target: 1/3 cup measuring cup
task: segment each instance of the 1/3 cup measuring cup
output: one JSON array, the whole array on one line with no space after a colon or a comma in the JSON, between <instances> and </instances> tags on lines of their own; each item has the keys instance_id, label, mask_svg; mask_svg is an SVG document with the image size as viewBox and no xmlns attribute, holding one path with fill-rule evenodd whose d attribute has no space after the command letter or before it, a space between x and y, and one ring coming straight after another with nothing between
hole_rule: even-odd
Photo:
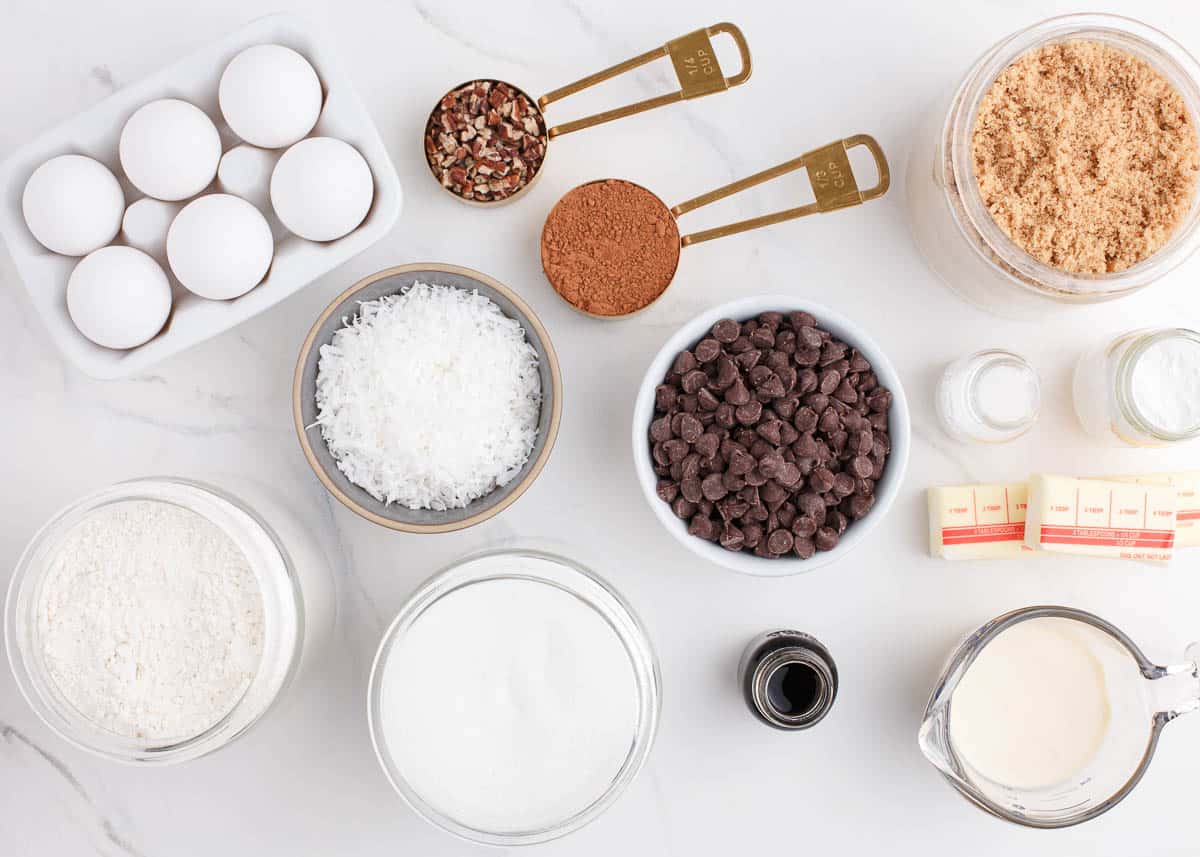
<instances>
[{"instance_id":1,"label":"1/3 cup measuring cup","mask_svg":"<svg viewBox=\"0 0 1200 857\"><path fill-rule=\"evenodd\" d=\"M1081 610L1056 606L1033 606L998 616L968 636L951 656L931 695L919 732L919 746L926 757L961 794L982 809L1004 820L1035 828L1063 828L1097 817L1125 798L1145 774L1165 723L1200 706L1200 644L1191 644L1182 663L1169 666L1155 666L1123 632L1105 620ZM988 754L980 755L978 723L973 733L955 718L956 695L976 662L997 639L1025 623L1049 623L1068 635L1076 652L1066 660L1056 660L1052 651L1030 649L1029 660L1048 675L1011 675L1013 695L998 694L994 700L999 723L1017 718L1027 701L1024 696L1042 680L1052 683L1061 703L1063 687L1079 688L1078 707L1069 708L1063 727L1097 735L1093 750L1066 778L1052 784L1016 786L1000 782L980 770L976 763ZM1007 761L1029 749L1012 742L994 747L1003 766L1016 771ZM1102 689L1104 720L1090 716L1096 708L1084 700L1089 688ZM979 697L958 699L964 718L972 709L977 720ZM1063 715L1064 707L1038 712L1043 718ZM1081 672L1095 673L1087 676L1060 667L1068 661Z\"/></svg>"},{"instance_id":2,"label":"1/3 cup measuring cup","mask_svg":"<svg viewBox=\"0 0 1200 857\"><path fill-rule=\"evenodd\" d=\"M559 136L673 103L724 91L748 81L753 67L748 45L739 27L725 21L680 37L666 44L550 92L535 101L520 88L498 79L475 79L453 88L434 106L424 131L424 146L429 167L440 185L459 200L483 206L511 200L528 188L541 172L550 141ZM552 103L663 57L670 57L681 89L555 126L546 125L544 110ZM721 33L731 36L739 53L742 68L730 78L723 74L710 38Z\"/></svg>"},{"instance_id":3,"label":"1/3 cup measuring cup","mask_svg":"<svg viewBox=\"0 0 1200 857\"><path fill-rule=\"evenodd\" d=\"M648 307L664 294L676 275L680 251L687 246L813 214L835 211L884 196L891 182L888 161L877 141L867 134L858 134L832 143L669 208L656 194L630 181L608 178L580 185L563 196L549 214L541 233L542 268L555 291L577 310L597 318L625 317ZM815 201L805 205L681 236L676 220L684 214L802 168L806 170ZM861 191L851 167L849 150L863 146L873 158L879 177L874 185Z\"/></svg>"}]
</instances>

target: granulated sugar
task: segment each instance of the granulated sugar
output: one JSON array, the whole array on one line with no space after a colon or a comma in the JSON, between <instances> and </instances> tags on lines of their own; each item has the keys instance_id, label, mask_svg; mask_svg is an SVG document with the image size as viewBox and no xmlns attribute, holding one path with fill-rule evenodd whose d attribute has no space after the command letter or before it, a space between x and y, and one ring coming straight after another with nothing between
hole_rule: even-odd
<instances>
[{"instance_id":1,"label":"granulated sugar","mask_svg":"<svg viewBox=\"0 0 1200 857\"><path fill-rule=\"evenodd\" d=\"M504 315L495 303L476 292L446 286L415 283L407 292L360 304L359 314L322 347L316 384L317 420L328 448L346 477L378 500L417 509L458 509L512 480L526 463L536 439L541 399L537 354L517 321Z\"/></svg>"},{"instance_id":2,"label":"granulated sugar","mask_svg":"<svg viewBox=\"0 0 1200 857\"><path fill-rule=\"evenodd\" d=\"M121 736L156 743L193 737L215 724L237 704L257 672L263 645L264 612L260 588L245 555L225 532L201 515L170 503L140 500L115 503L95 510L65 535L59 549L50 559L38 600L37 631L47 672L67 702L94 724Z\"/></svg>"},{"instance_id":3,"label":"granulated sugar","mask_svg":"<svg viewBox=\"0 0 1200 857\"><path fill-rule=\"evenodd\" d=\"M468 827L495 832L527 832L553 827L587 809L609 789L630 754L638 723L638 686L632 662L618 634L599 612L573 593L536 579L497 578L459 587L429 606L392 646L381 669L380 723L385 750L412 789L439 812ZM480 571L531 575L553 565L551 559L486 557L475 562Z\"/></svg>"},{"instance_id":4,"label":"granulated sugar","mask_svg":"<svg viewBox=\"0 0 1200 857\"><path fill-rule=\"evenodd\" d=\"M1078 40L1050 44L1021 56L998 76L980 104L972 141L976 177L984 201L996 223L1018 245L1041 262L1072 273L1100 274L1123 271L1155 253L1169 240L1188 214L1200 172L1200 152L1195 125L1182 96L1161 74L1130 53L1096 42Z\"/></svg>"}]
</instances>

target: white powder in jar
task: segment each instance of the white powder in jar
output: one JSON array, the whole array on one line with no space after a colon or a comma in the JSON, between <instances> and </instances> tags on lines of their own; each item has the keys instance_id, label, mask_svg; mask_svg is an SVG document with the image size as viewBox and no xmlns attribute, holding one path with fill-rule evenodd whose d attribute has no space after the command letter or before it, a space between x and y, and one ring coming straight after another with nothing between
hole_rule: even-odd
<instances>
[{"instance_id":1,"label":"white powder in jar","mask_svg":"<svg viewBox=\"0 0 1200 857\"><path fill-rule=\"evenodd\" d=\"M536 354L519 322L504 315L495 303L479 293L446 286L415 283L406 292L361 303L358 315L321 348L316 387L317 421L327 446L345 476L376 499L414 509L446 510L462 507L511 481L521 470L535 446L542 393Z\"/></svg>"},{"instance_id":2,"label":"white powder in jar","mask_svg":"<svg viewBox=\"0 0 1200 857\"><path fill-rule=\"evenodd\" d=\"M469 828L495 833L517 833L553 827L587 809L608 791L633 749L638 724L639 690L632 660L616 631L596 609L559 587L532 579L490 579L457 588L430 605L392 645L380 670L380 730L385 751L411 789L438 812ZM545 559L521 558L522 563L547 563ZM505 559L487 558L482 563L505 563Z\"/></svg>"},{"instance_id":3,"label":"white powder in jar","mask_svg":"<svg viewBox=\"0 0 1200 857\"><path fill-rule=\"evenodd\" d=\"M1173 335L1155 340L1139 355L1133 368L1131 382L1132 400L1146 421L1156 428L1168 434L1178 435L1187 434L1200 428L1200 340L1191 335Z\"/></svg>"},{"instance_id":4,"label":"white powder in jar","mask_svg":"<svg viewBox=\"0 0 1200 857\"><path fill-rule=\"evenodd\" d=\"M194 737L218 722L239 701L257 672L263 646L264 607L259 584L244 554L227 534L207 518L172 503L135 499L114 503L95 510L68 531L49 560L37 598L37 634L48 676L68 703L93 724L120 736L157 744Z\"/></svg>"}]
</instances>

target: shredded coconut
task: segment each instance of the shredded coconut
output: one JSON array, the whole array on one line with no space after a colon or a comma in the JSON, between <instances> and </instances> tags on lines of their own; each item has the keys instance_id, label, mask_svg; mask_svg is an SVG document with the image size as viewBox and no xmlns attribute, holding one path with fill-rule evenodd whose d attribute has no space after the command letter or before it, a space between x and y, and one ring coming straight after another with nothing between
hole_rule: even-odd
<instances>
[{"instance_id":1,"label":"shredded coconut","mask_svg":"<svg viewBox=\"0 0 1200 857\"><path fill-rule=\"evenodd\" d=\"M71 529L50 559L38 599L38 631L47 672L67 702L89 721L117 735L156 743L194 737L224 718L242 696L257 672L263 645L264 612L260 588L245 556L229 536L204 516L170 503L141 500L115 503L98 509Z\"/></svg>"},{"instance_id":2,"label":"shredded coconut","mask_svg":"<svg viewBox=\"0 0 1200 857\"><path fill-rule=\"evenodd\" d=\"M406 292L361 303L357 316L334 334L331 343L321 348L316 385L317 420L328 448L345 477L383 503L398 503L410 509L458 509L514 479L528 459L536 438L541 400L537 355L519 322L505 316L494 302L474 291L415 282Z\"/></svg>"}]
</instances>

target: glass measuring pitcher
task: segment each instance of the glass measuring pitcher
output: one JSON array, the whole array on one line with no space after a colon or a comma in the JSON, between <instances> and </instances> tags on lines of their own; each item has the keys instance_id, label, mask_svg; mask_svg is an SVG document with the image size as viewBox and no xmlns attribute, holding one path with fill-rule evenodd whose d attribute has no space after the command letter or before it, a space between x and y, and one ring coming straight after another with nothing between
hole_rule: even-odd
<instances>
[{"instance_id":1,"label":"glass measuring pitcher","mask_svg":"<svg viewBox=\"0 0 1200 857\"><path fill-rule=\"evenodd\" d=\"M968 636L951 656L932 693L917 738L923 754L963 796L991 814L1014 823L1037 828L1066 827L1103 814L1130 793L1146 771L1164 725L1178 716L1200 708L1200 643L1189 646L1182 664L1155 666L1121 630L1095 615L1067 607L1033 606L998 616ZM1060 716L1070 743L1078 743L1079 732L1095 731L1095 743L1066 776L1052 783L1010 784L1021 777L1007 776L1009 784L996 779L996 767L986 773L979 768L997 760L1008 775L1017 770L1011 760L1034 748L1016 740L992 746L995 756L978 750L979 726L972 733L962 719L973 711L978 722L978 671L971 692L960 699L960 719L955 721L955 695L979 658L1002 634L1035 619L1042 624L1021 629L1069 636L1072 656L1055 659L1055 653L1033 648L1026 650L1043 675L1012 675L1011 694L996 694L994 722L1013 721L1021 709L1032 710L1022 693L1034 694L1040 681L1061 695L1063 687L1103 691L1104 723L1092 715L1100 708L1083 702L1064 715L1062 707L1035 722L1033 731L1044 731L1045 721ZM1012 634L1002 650L1012 651ZM1082 677L1072 671L1077 668L1092 674ZM993 666L1000 646L989 657ZM980 661L981 672L993 672ZM1045 763L1044 752L1033 763Z\"/></svg>"}]
</instances>

